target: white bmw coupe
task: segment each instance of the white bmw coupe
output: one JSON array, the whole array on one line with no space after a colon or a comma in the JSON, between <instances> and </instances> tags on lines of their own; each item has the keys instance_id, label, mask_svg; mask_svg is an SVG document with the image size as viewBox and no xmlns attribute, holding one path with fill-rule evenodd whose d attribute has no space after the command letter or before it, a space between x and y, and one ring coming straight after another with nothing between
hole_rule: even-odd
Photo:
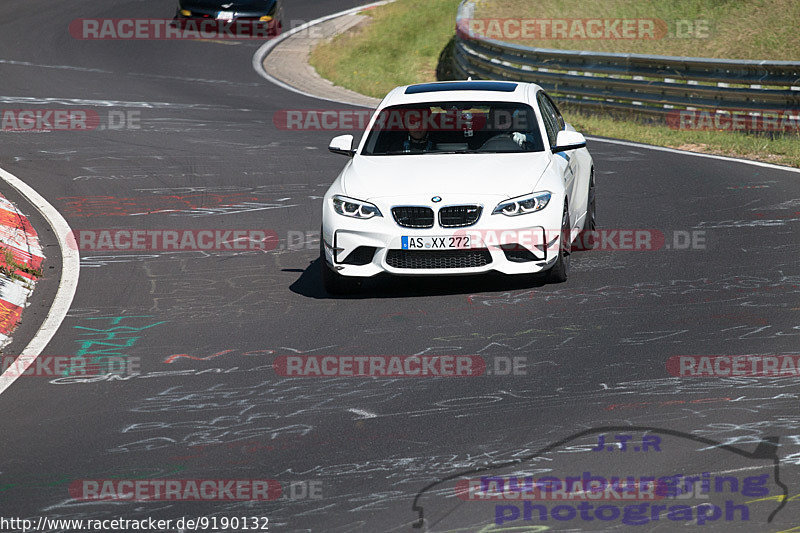
<instances>
[{"instance_id":1,"label":"white bmw coupe","mask_svg":"<svg viewBox=\"0 0 800 533\"><path fill-rule=\"evenodd\" d=\"M537 84L470 80L405 86L394 89L382 100L357 147L351 134L334 138L328 149L351 158L327 192L323 202L320 261L325 289L335 295L355 290L360 279L383 273L408 276L463 275L496 271L507 274L546 273L549 282L563 282L567 280L572 243L581 230L595 231L595 199L593 163L583 136L566 123L550 97Z\"/></svg>"}]
</instances>

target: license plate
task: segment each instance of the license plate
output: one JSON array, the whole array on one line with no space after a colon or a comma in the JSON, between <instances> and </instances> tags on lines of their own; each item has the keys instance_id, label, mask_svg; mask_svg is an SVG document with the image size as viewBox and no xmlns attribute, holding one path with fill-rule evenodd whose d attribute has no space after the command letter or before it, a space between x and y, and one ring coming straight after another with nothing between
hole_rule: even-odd
<instances>
[{"instance_id":1,"label":"license plate","mask_svg":"<svg viewBox=\"0 0 800 533\"><path fill-rule=\"evenodd\" d=\"M221 11L217 13L216 19L218 20L229 21L233 20L235 12L229 11Z\"/></svg>"},{"instance_id":2,"label":"license plate","mask_svg":"<svg viewBox=\"0 0 800 533\"><path fill-rule=\"evenodd\" d=\"M471 248L471 240L470 236L460 235L461 236L423 237L403 236L401 239L401 247L405 250L416 250L460 249L467 249Z\"/></svg>"}]
</instances>

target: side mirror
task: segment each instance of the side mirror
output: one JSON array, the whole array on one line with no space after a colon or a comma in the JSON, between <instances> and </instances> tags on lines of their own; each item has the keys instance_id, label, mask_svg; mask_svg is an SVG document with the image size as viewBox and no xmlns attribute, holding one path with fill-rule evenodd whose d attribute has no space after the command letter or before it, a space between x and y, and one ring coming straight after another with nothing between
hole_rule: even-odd
<instances>
[{"instance_id":1,"label":"side mirror","mask_svg":"<svg viewBox=\"0 0 800 533\"><path fill-rule=\"evenodd\" d=\"M557 133L556 146L552 148L552 153L557 153L575 149L584 148L586 145L586 139L581 133L573 131L562 130Z\"/></svg>"},{"instance_id":2,"label":"side mirror","mask_svg":"<svg viewBox=\"0 0 800 533\"><path fill-rule=\"evenodd\" d=\"M354 138L353 135L341 135L343 136L338 136L332 139L329 146L329 151L333 153L345 155L352 157L356 154L352 147Z\"/></svg>"}]
</instances>

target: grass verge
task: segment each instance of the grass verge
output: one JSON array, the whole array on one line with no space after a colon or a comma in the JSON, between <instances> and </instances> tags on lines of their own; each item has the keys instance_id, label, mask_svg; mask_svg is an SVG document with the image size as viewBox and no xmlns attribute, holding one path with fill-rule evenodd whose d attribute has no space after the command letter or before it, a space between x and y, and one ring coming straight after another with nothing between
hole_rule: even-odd
<instances>
[{"instance_id":1,"label":"grass verge","mask_svg":"<svg viewBox=\"0 0 800 533\"><path fill-rule=\"evenodd\" d=\"M8 277L13 280L23 281L27 283L28 279L19 275L19 272L27 273L37 278L42 276L42 269L34 269L16 262L13 255L13 253L9 248L3 249L1 247L3 254L4 263L0 264L0 273Z\"/></svg>"},{"instance_id":2,"label":"grass verge","mask_svg":"<svg viewBox=\"0 0 800 533\"><path fill-rule=\"evenodd\" d=\"M395 86L434 80L440 53L454 35L455 19L459 0L399 0L394 3L364 12L372 19L369 24L359 26L352 31L335 37L331 42L321 44L314 49L311 55L311 63L320 75L339 85L369 96L382 98Z\"/></svg>"},{"instance_id":3,"label":"grass verge","mask_svg":"<svg viewBox=\"0 0 800 533\"><path fill-rule=\"evenodd\" d=\"M772 138L766 135L751 135L740 133L709 131L688 131L672 129L663 125L654 125L631 120L625 120L603 116L587 114L569 106L560 106L565 119L583 134L600 136L696 152L743 158L800 168L800 136L795 134L776 135Z\"/></svg>"},{"instance_id":4,"label":"grass verge","mask_svg":"<svg viewBox=\"0 0 800 533\"><path fill-rule=\"evenodd\" d=\"M399 0L394 3L368 11L371 21L316 47L311 54L311 63L321 75L339 85L363 94L379 98L398 85L434 81L440 54L453 37L458 0ZM566 119L583 133L693 151L738 157L791 166L800 167L800 135L792 134L769 136L709 131L686 131L598 114L590 115L565 106L563 110ZM697 11L699 4L710 4L696 0L681 0L677 5L686 7L682 19L710 17L709 11ZM750 4L731 0L720 0L719 4L732 5L741 16L741 9L761 9L763 3ZM540 0L537 6L558 8L571 5L574 0ZM607 0L616 6L617 11L606 8L609 14L620 14L621 5L634 6L632 0ZM646 0L643 5L624 17L642 16L641 10L658 3ZM758 39L753 39L753 54L765 48ZM513 5L516 0L495 0L493 4ZM709 53L705 45L690 55L703 55ZM497 11L493 16L509 16L511 12ZM658 11L653 16L670 17L669 13ZM528 16L529 12L517 12L517 17ZM567 11L555 11L563 19ZM479 9L486 9L489 2L484 2ZM676 43L679 39L669 39L664 42ZM620 46L630 44L617 40ZM670 48L660 53L671 54ZM580 41L581 47L590 41ZM760 32L768 26L760 25ZM785 0L775 0L779 5ZM520 3L528 6L528 0Z\"/></svg>"}]
</instances>

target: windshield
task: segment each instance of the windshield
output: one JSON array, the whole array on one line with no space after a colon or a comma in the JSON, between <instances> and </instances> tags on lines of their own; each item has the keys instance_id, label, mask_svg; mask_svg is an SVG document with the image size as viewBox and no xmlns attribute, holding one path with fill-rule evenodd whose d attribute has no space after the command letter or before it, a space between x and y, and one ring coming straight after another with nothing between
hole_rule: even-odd
<instances>
[{"instance_id":1,"label":"windshield","mask_svg":"<svg viewBox=\"0 0 800 533\"><path fill-rule=\"evenodd\" d=\"M517 153L544 151L544 147L533 109L525 104L501 102L436 102L387 107L380 112L367 138L362 155L398 155L432 153Z\"/></svg>"}]
</instances>

